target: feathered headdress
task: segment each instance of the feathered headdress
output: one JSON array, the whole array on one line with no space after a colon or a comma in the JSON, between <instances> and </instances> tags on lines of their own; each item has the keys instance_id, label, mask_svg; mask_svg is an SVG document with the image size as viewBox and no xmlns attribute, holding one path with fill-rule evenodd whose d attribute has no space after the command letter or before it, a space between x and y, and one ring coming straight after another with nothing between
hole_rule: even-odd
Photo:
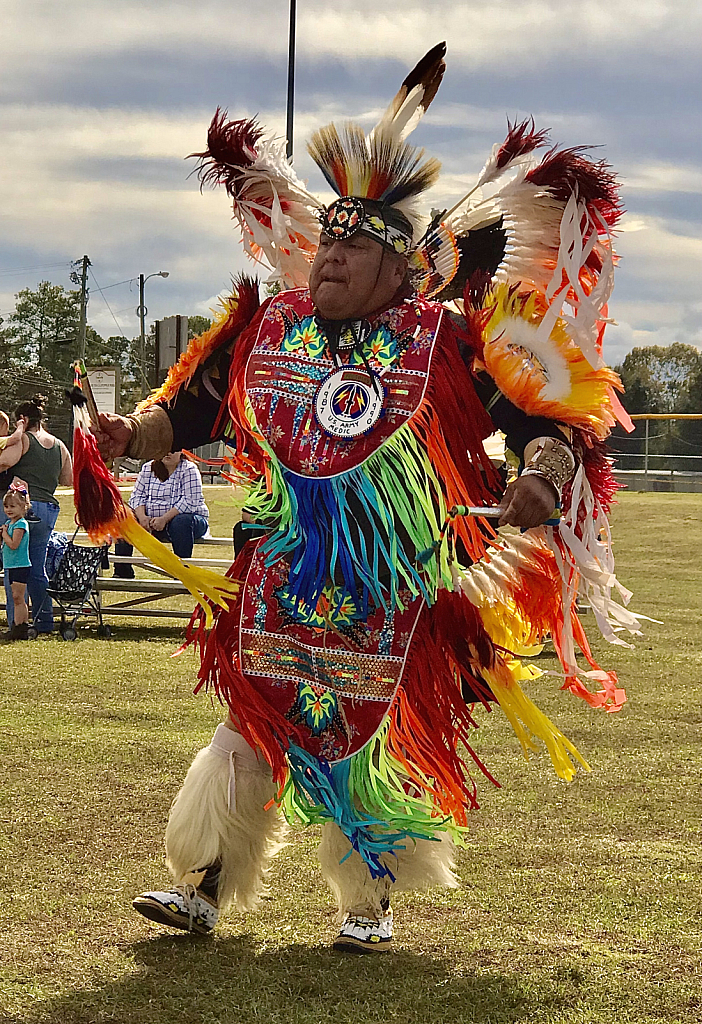
<instances>
[{"instance_id":1,"label":"feathered headdress","mask_svg":"<svg viewBox=\"0 0 702 1024\"><path fill-rule=\"evenodd\" d=\"M268 264L272 271L268 281L277 281L284 287L306 286L318 241L321 220L325 229L334 225L334 237L347 237L361 229L395 252L408 252L419 224L415 203L417 196L437 180L440 164L403 141L416 126L436 94L444 73L445 42L433 47L409 73L368 138L357 125L348 125L340 131L333 124L319 130L311 140L310 151L340 199L329 211L304 187L284 153L284 141L267 135L255 119L228 120L226 110L218 109L209 127L206 150L191 155L199 160L196 170L202 187L223 185L232 200L234 217L241 227L244 250L254 261ZM452 254L455 247L442 238L437 264L437 237L414 269L419 289L426 295L444 285L458 265Z\"/></svg>"},{"instance_id":2,"label":"feathered headdress","mask_svg":"<svg viewBox=\"0 0 702 1024\"><path fill-rule=\"evenodd\" d=\"M358 232L368 235L395 252L405 253L410 249L418 221L416 202L418 196L438 180L440 162L405 142L436 94L444 73L445 43L440 43L428 52L404 80L400 88L378 123L367 137L358 124L348 122L340 131L334 123L316 130L308 144L308 151L331 187L341 198L330 206L322 220L322 229L333 237L346 238Z\"/></svg>"}]
</instances>

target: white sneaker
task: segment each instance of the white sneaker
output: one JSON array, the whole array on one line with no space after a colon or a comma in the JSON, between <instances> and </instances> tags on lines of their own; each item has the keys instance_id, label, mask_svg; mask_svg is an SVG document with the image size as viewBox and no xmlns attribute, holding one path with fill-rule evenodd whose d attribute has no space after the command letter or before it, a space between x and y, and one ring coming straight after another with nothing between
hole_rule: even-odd
<instances>
[{"instance_id":1,"label":"white sneaker","mask_svg":"<svg viewBox=\"0 0 702 1024\"><path fill-rule=\"evenodd\" d=\"M153 891L142 894L134 899L133 906L136 911L150 920L163 925L203 934L207 934L212 931L218 920L219 910L215 903L192 885L175 886L170 891Z\"/></svg>"},{"instance_id":2,"label":"white sneaker","mask_svg":"<svg viewBox=\"0 0 702 1024\"><path fill-rule=\"evenodd\" d=\"M354 910L347 915L340 932L333 944L333 948L338 951L354 953L374 953L387 951L391 948L393 915L392 908L389 909L378 918L371 916L367 916L367 912L358 912Z\"/></svg>"}]
</instances>

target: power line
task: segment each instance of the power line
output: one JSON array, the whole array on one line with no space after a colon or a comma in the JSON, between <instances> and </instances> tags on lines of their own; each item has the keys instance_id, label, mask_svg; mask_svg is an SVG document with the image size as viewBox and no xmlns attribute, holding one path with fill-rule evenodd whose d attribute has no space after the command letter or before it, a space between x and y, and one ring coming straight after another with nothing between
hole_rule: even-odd
<instances>
[{"instance_id":1,"label":"power line","mask_svg":"<svg viewBox=\"0 0 702 1024\"><path fill-rule=\"evenodd\" d=\"M102 290L104 291L121 285L134 283L139 279L135 278L131 278L107 286Z\"/></svg>"},{"instance_id":2,"label":"power line","mask_svg":"<svg viewBox=\"0 0 702 1024\"><path fill-rule=\"evenodd\" d=\"M90 273L98 290L102 296L105 303L117 327L120 336L126 337L125 333L117 320L115 314L112 310L106 297L103 290L98 283L93 270L90 267Z\"/></svg>"},{"instance_id":3,"label":"power line","mask_svg":"<svg viewBox=\"0 0 702 1024\"><path fill-rule=\"evenodd\" d=\"M60 263L55 263L11 270L0 271L0 276L9 276L32 272L31 271L48 269L65 266L70 266L73 264L65 261Z\"/></svg>"},{"instance_id":4,"label":"power line","mask_svg":"<svg viewBox=\"0 0 702 1024\"><path fill-rule=\"evenodd\" d=\"M699 449L701 456L702 454L702 447L697 443L688 441L679 434L673 434L672 437L676 440L690 447Z\"/></svg>"}]
</instances>

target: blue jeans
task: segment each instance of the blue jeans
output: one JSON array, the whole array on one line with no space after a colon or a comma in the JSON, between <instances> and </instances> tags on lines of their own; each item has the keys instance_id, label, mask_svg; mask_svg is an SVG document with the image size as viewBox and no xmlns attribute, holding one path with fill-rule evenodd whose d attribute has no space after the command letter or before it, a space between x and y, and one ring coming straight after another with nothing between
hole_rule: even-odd
<instances>
[{"instance_id":1,"label":"blue jeans","mask_svg":"<svg viewBox=\"0 0 702 1024\"><path fill-rule=\"evenodd\" d=\"M53 604L47 593L48 579L45 572L45 564L48 541L57 519L59 511L58 505L42 502L32 501L32 511L41 520L30 524L29 537L29 552L31 568L27 590L31 606L34 628L40 633L49 633L54 629L53 612ZM14 621L14 610L9 581L5 573L6 608L8 625L12 625Z\"/></svg>"},{"instance_id":2,"label":"blue jeans","mask_svg":"<svg viewBox=\"0 0 702 1024\"><path fill-rule=\"evenodd\" d=\"M171 543L174 553L181 558L188 558L192 556L194 541L204 536L208 529L208 519L201 515L189 513L179 513L167 525L165 530L154 535L164 543ZM134 571L132 565L116 563L114 571L114 576L124 578L134 578ZM115 555L131 557L133 553L133 546L120 538L115 544Z\"/></svg>"}]
</instances>

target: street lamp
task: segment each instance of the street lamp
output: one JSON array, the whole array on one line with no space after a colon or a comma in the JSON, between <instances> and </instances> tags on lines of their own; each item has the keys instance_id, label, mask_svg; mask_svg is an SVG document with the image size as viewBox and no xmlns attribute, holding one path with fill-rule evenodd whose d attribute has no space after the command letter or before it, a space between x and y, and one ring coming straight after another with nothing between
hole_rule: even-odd
<instances>
[{"instance_id":1,"label":"street lamp","mask_svg":"<svg viewBox=\"0 0 702 1024\"><path fill-rule=\"evenodd\" d=\"M149 384L146 372L146 350L145 327L145 319L148 311L144 303L144 288L146 281L155 276L166 278L169 276L169 272L159 271L146 276L139 274L139 305L137 309L137 314L140 320L140 365L142 398L147 397L149 389Z\"/></svg>"}]
</instances>

